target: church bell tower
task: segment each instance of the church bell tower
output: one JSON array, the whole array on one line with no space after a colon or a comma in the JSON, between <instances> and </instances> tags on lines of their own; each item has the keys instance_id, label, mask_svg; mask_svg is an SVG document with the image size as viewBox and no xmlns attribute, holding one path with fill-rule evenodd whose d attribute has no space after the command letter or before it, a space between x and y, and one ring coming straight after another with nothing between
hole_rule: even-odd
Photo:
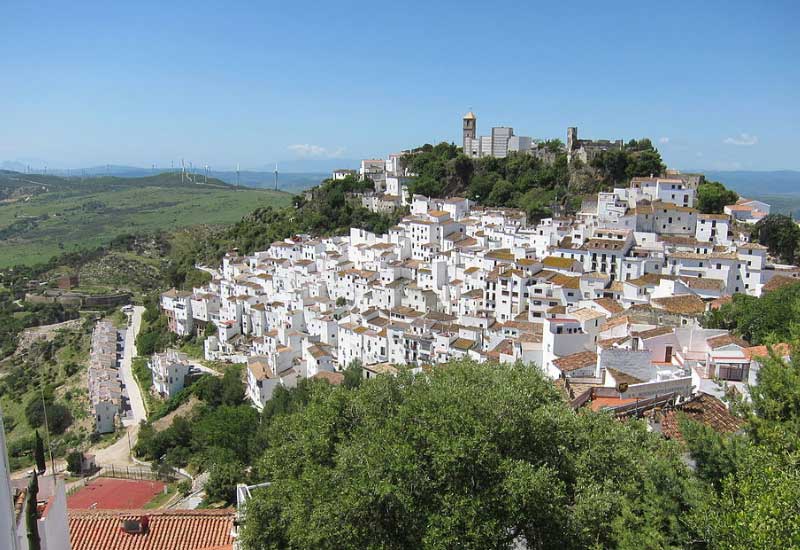
<instances>
[{"instance_id":1,"label":"church bell tower","mask_svg":"<svg viewBox=\"0 0 800 550\"><path fill-rule=\"evenodd\" d=\"M470 111L463 118L462 123L462 140L463 152L469 156L469 141L476 139L476 117L474 113Z\"/></svg>"}]
</instances>

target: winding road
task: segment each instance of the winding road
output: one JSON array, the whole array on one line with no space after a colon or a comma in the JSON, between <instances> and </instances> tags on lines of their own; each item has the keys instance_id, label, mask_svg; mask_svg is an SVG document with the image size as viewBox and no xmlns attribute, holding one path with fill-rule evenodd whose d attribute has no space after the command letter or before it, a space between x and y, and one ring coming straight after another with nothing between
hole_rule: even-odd
<instances>
[{"instance_id":1,"label":"winding road","mask_svg":"<svg viewBox=\"0 0 800 550\"><path fill-rule=\"evenodd\" d=\"M122 422L126 426L134 425L138 426L141 420L146 420L146 411L140 389L133 375L132 368L132 360L137 354L135 344L135 340L141 327L141 322L144 306L134 306L130 324L126 332L123 356L120 372L123 383L126 387L133 418L127 418Z\"/></svg>"}]
</instances>

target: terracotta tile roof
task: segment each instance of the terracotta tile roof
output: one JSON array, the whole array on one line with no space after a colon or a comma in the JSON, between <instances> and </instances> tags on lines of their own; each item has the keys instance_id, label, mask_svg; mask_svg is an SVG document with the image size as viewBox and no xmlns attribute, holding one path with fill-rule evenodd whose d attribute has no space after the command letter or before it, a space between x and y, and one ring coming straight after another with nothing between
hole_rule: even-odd
<instances>
[{"instance_id":1,"label":"terracotta tile roof","mask_svg":"<svg viewBox=\"0 0 800 550\"><path fill-rule=\"evenodd\" d=\"M701 314L705 312L706 306L704 301L695 295L687 295L672 296L652 299L651 303L658 308L671 313L682 314Z\"/></svg>"},{"instance_id":2,"label":"terracotta tile roof","mask_svg":"<svg viewBox=\"0 0 800 550\"><path fill-rule=\"evenodd\" d=\"M469 339L463 338L457 338L451 345L452 347L459 350L466 351L470 349L475 346L475 341Z\"/></svg>"},{"instance_id":3,"label":"terracotta tile roof","mask_svg":"<svg viewBox=\"0 0 800 550\"><path fill-rule=\"evenodd\" d=\"M580 277L572 277L565 275L557 274L548 281L563 288L570 289L576 289L580 288Z\"/></svg>"},{"instance_id":4,"label":"terracotta tile roof","mask_svg":"<svg viewBox=\"0 0 800 550\"><path fill-rule=\"evenodd\" d=\"M767 292L773 291L785 286L792 284L799 283L800 280L794 278L788 277L781 275L777 275L773 277L763 286L762 291Z\"/></svg>"},{"instance_id":5,"label":"terracotta tile roof","mask_svg":"<svg viewBox=\"0 0 800 550\"><path fill-rule=\"evenodd\" d=\"M567 269L571 268L575 260L572 259L553 256L549 256L543 259L542 264L547 267L556 268Z\"/></svg>"},{"instance_id":6,"label":"terracotta tile roof","mask_svg":"<svg viewBox=\"0 0 800 550\"><path fill-rule=\"evenodd\" d=\"M585 351L568 355L557 359L553 361L554 366L563 372L568 372L595 365L597 361L597 353L590 351Z\"/></svg>"},{"instance_id":7,"label":"terracotta tile roof","mask_svg":"<svg viewBox=\"0 0 800 550\"><path fill-rule=\"evenodd\" d=\"M580 248L583 250L594 250L598 249L605 250L614 250L612 251L622 250L628 244L624 241L620 241L609 239L601 239L593 238L586 241L586 243Z\"/></svg>"},{"instance_id":8,"label":"terracotta tile roof","mask_svg":"<svg viewBox=\"0 0 800 550\"><path fill-rule=\"evenodd\" d=\"M717 310L725 304L732 301L732 295L723 296L715 299L711 301L709 306L711 310Z\"/></svg>"},{"instance_id":9,"label":"terracotta tile roof","mask_svg":"<svg viewBox=\"0 0 800 550\"><path fill-rule=\"evenodd\" d=\"M600 339L596 342L598 346L603 349L609 349L613 348L615 344L625 342L628 338L626 335L621 337L617 337L604 339Z\"/></svg>"},{"instance_id":10,"label":"terracotta tile roof","mask_svg":"<svg viewBox=\"0 0 800 550\"><path fill-rule=\"evenodd\" d=\"M681 279L689 288L699 290L708 290L723 291L725 284L722 280L709 278L689 277L681 277Z\"/></svg>"},{"instance_id":11,"label":"terracotta tile roof","mask_svg":"<svg viewBox=\"0 0 800 550\"><path fill-rule=\"evenodd\" d=\"M339 385L343 382L344 378L344 374L335 372L321 371L312 376L313 379L319 379L324 380L333 385Z\"/></svg>"},{"instance_id":12,"label":"terracotta tile roof","mask_svg":"<svg viewBox=\"0 0 800 550\"><path fill-rule=\"evenodd\" d=\"M706 341L710 348L713 350L732 344L744 348L748 346L747 342L730 334L723 334L718 336L706 339Z\"/></svg>"},{"instance_id":13,"label":"terracotta tile roof","mask_svg":"<svg viewBox=\"0 0 800 550\"><path fill-rule=\"evenodd\" d=\"M675 278L669 276L656 273L648 273L637 278L629 280L624 282L624 284L630 284L638 287L641 286L655 286L659 284L662 279L668 279Z\"/></svg>"},{"instance_id":14,"label":"terracotta tile roof","mask_svg":"<svg viewBox=\"0 0 800 550\"><path fill-rule=\"evenodd\" d=\"M629 324L630 320L628 316L621 316L610 319L600 326L601 332L609 330L618 326L625 325Z\"/></svg>"},{"instance_id":15,"label":"terracotta tile roof","mask_svg":"<svg viewBox=\"0 0 800 550\"><path fill-rule=\"evenodd\" d=\"M678 412L682 412L690 419L704 424L721 433L734 433L742 428L744 421L730 413L724 403L713 396L700 392L697 396L673 409L665 412L661 422L661 431L666 438L681 440L678 418Z\"/></svg>"},{"instance_id":16,"label":"terracotta tile roof","mask_svg":"<svg viewBox=\"0 0 800 550\"><path fill-rule=\"evenodd\" d=\"M231 535L235 514L232 509L224 510L174 510L164 511L142 510L104 511L69 511L69 531L72 550L192 550L200 550L223 547L234 543ZM138 519L142 516L149 516L149 530L143 534L129 534L121 531L121 521Z\"/></svg>"},{"instance_id":17,"label":"terracotta tile roof","mask_svg":"<svg viewBox=\"0 0 800 550\"><path fill-rule=\"evenodd\" d=\"M615 314L620 313L624 311L624 307L618 302L610 298L599 298L594 300L594 302L610 313Z\"/></svg>"},{"instance_id":18,"label":"terracotta tile roof","mask_svg":"<svg viewBox=\"0 0 800 550\"><path fill-rule=\"evenodd\" d=\"M668 334L673 333L673 328L668 326L661 326L651 329L647 330L633 333L633 335L642 339L647 339Z\"/></svg>"},{"instance_id":19,"label":"terracotta tile roof","mask_svg":"<svg viewBox=\"0 0 800 550\"><path fill-rule=\"evenodd\" d=\"M508 355L513 355L513 341L509 339L502 339L495 348L487 353L488 356L493 359L499 359L501 354Z\"/></svg>"},{"instance_id":20,"label":"terracotta tile roof","mask_svg":"<svg viewBox=\"0 0 800 550\"><path fill-rule=\"evenodd\" d=\"M634 377L634 376L614 368L606 368L607 372L612 375L614 379L618 384L623 383L631 385L645 382L647 381Z\"/></svg>"},{"instance_id":21,"label":"terracotta tile roof","mask_svg":"<svg viewBox=\"0 0 800 550\"><path fill-rule=\"evenodd\" d=\"M598 397L591 400L589 406L591 410L596 412L606 408L611 409L637 402L637 398L604 397Z\"/></svg>"},{"instance_id":22,"label":"terracotta tile roof","mask_svg":"<svg viewBox=\"0 0 800 550\"><path fill-rule=\"evenodd\" d=\"M778 357L788 357L791 353L791 348L789 344L785 343L778 343L768 347L767 345L754 346L746 348L743 351L748 358L753 359L757 359L769 357L769 347L776 353Z\"/></svg>"}]
</instances>

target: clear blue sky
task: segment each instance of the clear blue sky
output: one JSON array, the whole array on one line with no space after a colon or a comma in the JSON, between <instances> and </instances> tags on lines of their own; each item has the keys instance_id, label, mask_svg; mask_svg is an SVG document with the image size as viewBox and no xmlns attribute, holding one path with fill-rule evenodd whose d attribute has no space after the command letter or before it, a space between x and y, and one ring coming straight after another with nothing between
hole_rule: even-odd
<instances>
[{"instance_id":1,"label":"clear blue sky","mask_svg":"<svg viewBox=\"0 0 800 550\"><path fill-rule=\"evenodd\" d=\"M166 165L182 157L223 170L236 164L255 169L275 160L373 157L434 140L460 141L460 118L470 107L477 113L479 134L494 125L512 125L518 134L564 139L567 125L577 125L582 138L653 138L670 167L732 169L800 169L797 134L800 130L800 7L791 1L716 2L448 2L146 2L126 2L5 2L0 19L0 161L39 159L53 166L74 167L98 164Z\"/></svg>"}]
</instances>

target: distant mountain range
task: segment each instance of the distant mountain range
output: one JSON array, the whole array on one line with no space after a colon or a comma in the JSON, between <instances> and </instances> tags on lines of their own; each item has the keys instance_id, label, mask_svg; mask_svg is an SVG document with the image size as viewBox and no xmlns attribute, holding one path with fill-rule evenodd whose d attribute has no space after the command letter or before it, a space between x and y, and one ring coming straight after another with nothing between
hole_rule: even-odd
<instances>
[{"instance_id":1,"label":"distant mountain range","mask_svg":"<svg viewBox=\"0 0 800 550\"><path fill-rule=\"evenodd\" d=\"M702 170L685 170L689 172L704 173L708 180L721 182L744 197L761 200L771 205L773 213L791 214L795 219L800 219L800 171L724 171Z\"/></svg>"},{"instance_id":2,"label":"distant mountain range","mask_svg":"<svg viewBox=\"0 0 800 550\"><path fill-rule=\"evenodd\" d=\"M332 170L340 167L345 168L353 166L345 161L344 166L337 163L331 165L336 167L326 171L320 169L309 171L292 171L299 165L291 163L278 164L279 174L278 183L280 190L296 193L312 187L318 184L324 179L330 176ZM121 165L105 165L74 169L47 168L47 174L67 177L86 176L144 177L171 171L162 167L149 168ZM257 188L274 188L274 174L273 170L244 170L239 172L238 179L238 185ZM236 171L209 170L208 178L216 178L232 185L237 185L237 176ZM20 162L7 161L0 163L0 169L24 173L28 170L28 166ZM204 173L202 167L193 167L193 173ZM31 172L42 173L43 169L31 167ZM309 166L314 166L313 160Z\"/></svg>"},{"instance_id":3,"label":"distant mountain range","mask_svg":"<svg viewBox=\"0 0 800 550\"><path fill-rule=\"evenodd\" d=\"M785 170L781 171L711 171L696 170L691 172L705 173L707 180L719 181L743 195L762 194L780 195L785 194L800 195L800 171Z\"/></svg>"}]
</instances>

